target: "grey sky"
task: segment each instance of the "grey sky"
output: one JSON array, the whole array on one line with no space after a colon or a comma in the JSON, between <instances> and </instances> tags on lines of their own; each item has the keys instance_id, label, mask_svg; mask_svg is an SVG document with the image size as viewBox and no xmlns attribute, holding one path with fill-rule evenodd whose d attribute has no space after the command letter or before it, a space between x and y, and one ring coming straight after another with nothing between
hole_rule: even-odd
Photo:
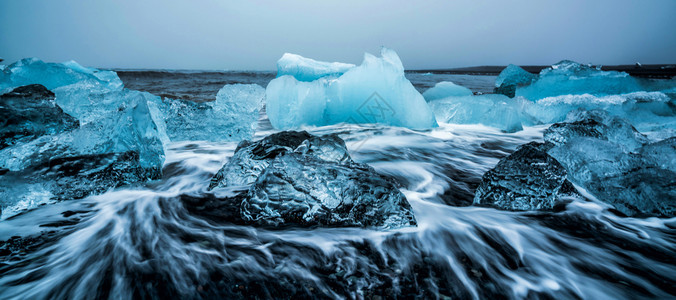
<instances>
[{"instance_id":1,"label":"grey sky","mask_svg":"<svg viewBox=\"0 0 676 300\"><path fill-rule=\"evenodd\" d=\"M380 46L386 46L397 51L407 69L442 68L480 65L525 64L549 64L565 59L602 64L641 63L676 63L676 0L530 1L420 1L416 4L412 1L242 1L238 2L210 0L180 1L156 0L146 1L130 0L100 1L0 0L0 56L8 63L24 57L38 57L47 61L63 61L73 59L87 66L133 68L274 70L277 59L286 51L321 60L361 63L363 52L377 53Z\"/></svg>"}]
</instances>

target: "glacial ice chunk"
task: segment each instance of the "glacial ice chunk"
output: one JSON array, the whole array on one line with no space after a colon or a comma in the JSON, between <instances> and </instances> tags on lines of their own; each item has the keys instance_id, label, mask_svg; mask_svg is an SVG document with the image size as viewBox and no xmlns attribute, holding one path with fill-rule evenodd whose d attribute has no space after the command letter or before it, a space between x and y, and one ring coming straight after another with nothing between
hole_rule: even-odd
<instances>
[{"instance_id":1,"label":"glacial ice chunk","mask_svg":"<svg viewBox=\"0 0 676 300\"><path fill-rule=\"evenodd\" d=\"M449 81L443 81L438 83L433 87L427 90L423 94L423 96L427 102L434 100L449 97L456 97L469 96L473 95L472 91L465 87L461 86Z\"/></svg>"},{"instance_id":2,"label":"glacial ice chunk","mask_svg":"<svg viewBox=\"0 0 676 300\"><path fill-rule=\"evenodd\" d=\"M257 224L277 226L284 225L298 225L303 226L322 225L371 227L387 229L417 225L410 206L405 197L396 187L392 180L378 174L368 165L351 162L339 163L322 160L315 156L295 153L286 153L276 157L258 178L249 191L247 199L242 202L242 216L245 221Z\"/></svg>"},{"instance_id":3,"label":"glacial ice chunk","mask_svg":"<svg viewBox=\"0 0 676 300\"><path fill-rule=\"evenodd\" d=\"M0 96L0 150L18 143L25 143L44 135L50 135L72 130L78 128L79 124L78 120L67 114L54 102L54 94L41 85L35 84L19 87L14 89L10 92Z\"/></svg>"},{"instance_id":4,"label":"glacial ice chunk","mask_svg":"<svg viewBox=\"0 0 676 300\"><path fill-rule=\"evenodd\" d=\"M619 94L623 94L642 90L641 86L637 80L625 72L609 71L603 71L599 68L588 65L584 65L571 61L566 60L553 65L549 68L543 69L536 80L529 85L517 88L515 94L517 96L521 96L533 101L549 97L564 95L575 95L588 94L596 96Z\"/></svg>"},{"instance_id":5,"label":"glacial ice chunk","mask_svg":"<svg viewBox=\"0 0 676 300\"><path fill-rule=\"evenodd\" d=\"M526 120L522 113L524 101L517 99L511 99L507 96L495 94L458 97L451 97L430 101L429 105L434 112L438 121L447 123L462 124L481 124L498 128L503 131L508 132L515 132L523 129L522 121Z\"/></svg>"},{"instance_id":6,"label":"glacial ice chunk","mask_svg":"<svg viewBox=\"0 0 676 300\"><path fill-rule=\"evenodd\" d=\"M382 48L380 58L366 53L362 65L350 69L338 77L332 76L322 77L310 82L301 81L289 75L280 76L269 83L266 90L266 111L273 126L278 129L296 128L305 125L321 126L345 122L350 123L380 123L417 129L436 127L436 119L422 96L405 77L402 63L394 51Z\"/></svg>"},{"instance_id":7,"label":"glacial ice chunk","mask_svg":"<svg viewBox=\"0 0 676 300\"><path fill-rule=\"evenodd\" d=\"M554 124L544 132L545 141L556 144L548 153L564 166L568 172L568 178L573 182L583 187L599 199L612 205L621 212L630 216L663 216L672 217L676 215L676 192L673 188L676 184L676 171L672 160L676 155L676 149L672 140L644 144L648 140L626 122L617 118L593 115L589 117L575 122Z\"/></svg>"},{"instance_id":8,"label":"glacial ice chunk","mask_svg":"<svg viewBox=\"0 0 676 300\"><path fill-rule=\"evenodd\" d=\"M218 93L215 101L199 103L181 100L153 98L153 104L159 109L160 117L165 121L167 134L171 141L194 140L221 141L238 141L252 137L255 131L259 115L259 111L262 107L266 91L261 86L254 84L234 84L224 86Z\"/></svg>"},{"instance_id":9,"label":"glacial ice chunk","mask_svg":"<svg viewBox=\"0 0 676 300\"><path fill-rule=\"evenodd\" d=\"M336 62L326 62L318 61L295 54L285 53L277 63L277 68L278 70L277 77L288 75L292 76L300 81L313 81L322 77L331 76L337 77L355 67L355 65L351 64Z\"/></svg>"},{"instance_id":10,"label":"glacial ice chunk","mask_svg":"<svg viewBox=\"0 0 676 300\"><path fill-rule=\"evenodd\" d=\"M334 226L354 226L384 228L395 228L417 225L410 206L405 197L396 187L394 181L377 173L367 165L354 162L350 157L343 140L334 135L317 137L306 132L284 131L269 136L257 142L243 141L237 148L233 156L212 179L209 189L233 188L244 186L248 187L246 194L232 199L242 199L241 205L233 205L239 208L241 217L245 222L262 225L277 226L295 225L300 226L325 225Z\"/></svg>"},{"instance_id":11,"label":"glacial ice chunk","mask_svg":"<svg viewBox=\"0 0 676 300\"><path fill-rule=\"evenodd\" d=\"M347 151L344 141L336 136L331 135L319 137L310 134L305 131L284 131L267 136L258 142L251 142L247 140L240 142L233 156L218 172L212 179L209 189L220 187L228 187L250 185L254 183L261 173L278 154L296 151L303 154L314 155L326 161L344 162L351 159Z\"/></svg>"},{"instance_id":12,"label":"glacial ice chunk","mask_svg":"<svg viewBox=\"0 0 676 300\"><path fill-rule=\"evenodd\" d=\"M507 210L552 210L556 204L561 203L572 197L580 197L572 184L567 180L565 168L546 152L553 145L532 142L520 146L515 152L499 161L495 167L484 174L481 182L475 193L474 204L483 205L488 205Z\"/></svg>"},{"instance_id":13,"label":"glacial ice chunk","mask_svg":"<svg viewBox=\"0 0 676 300\"><path fill-rule=\"evenodd\" d=\"M85 68L73 61L70 61L62 64L58 63L47 63L35 58L26 58L9 65L2 70L2 75L0 75L0 91L4 89L32 84L40 84L53 91L56 88L73 84L86 84L97 88L116 89L121 89L124 85L115 72L111 71L103 71L91 68Z\"/></svg>"},{"instance_id":14,"label":"glacial ice chunk","mask_svg":"<svg viewBox=\"0 0 676 300\"><path fill-rule=\"evenodd\" d=\"M509 97L514 97L517 87L529 85L533 81L537 78L536 75L526 71L520 67L512 64L503 69L496 79L495 84L495 93L505 95Z\"/></svg>"},{"instance_id":15,"label":"glacial ice chunk","mask_svg":"<svg viewBox=\"0 0 676 300\"><path fill-rule=\"evenodd\" d=\"M0 193L2 217L4 219L25 209L29 209L41 204L84 197L88 195L103 192L110 188L160 178L164 159L164 150L161 134L150 113L147 100L141 92L125 90L117 93L123 101L114 109L75 129L42 135L29 141L23 141L0 150Z\"/></svg>"}]
</instances>

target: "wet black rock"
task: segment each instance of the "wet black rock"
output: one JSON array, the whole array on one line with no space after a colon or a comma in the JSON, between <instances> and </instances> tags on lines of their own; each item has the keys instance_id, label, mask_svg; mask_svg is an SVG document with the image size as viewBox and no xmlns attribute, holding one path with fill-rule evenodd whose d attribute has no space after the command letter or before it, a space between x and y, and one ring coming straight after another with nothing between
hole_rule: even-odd
<instances>
[{"instance_id":1,"label":"wet black rock","mask_svg":"<svg viewBox=\"0 0 676 300\"><path fill-rule=\"evenodd\" d=\"M485 205L508 210L552 210L556 205L578 195L573 186L567 179L567 173L564 167L546 152L554 145L532 142L521 146L511 155L503 159L492 169L485 173L475 195L474 203L478 205Z\"/></svg>"},{"instance_id":2,"label":"wet black rock","mask_svg":"<svg viewBox=\"0 0 676 300\"><path fill-rule=\"evenodd\" d=\"M394 228L417 225L410 206L405 197L398 189L394 180L379 174L368 165L354 162L349 156L344 141L335 135L318 137L303 131L283 131L269 136L257 142L243 141L237 148L234 155L212 179L210 189L247 187L248 191L239 211L243 220L249 223L270 226L354 226L384 228Z\"/></svg>"},{"instance_id":3,"label":"wet black rock","mask_svg":"<svg viewBox=\"0 0 676 300\"><path fill-rule=\"evenodd\" d=\"M71 130L79 127L79 123L77 119L65 113L55 102L55 95L43 86L38 84L29 85L18 87L7 93L0 96L0 149L8 147L20 142L27 142L43 135L49 135Z\"/></svg>"}]
</instances>

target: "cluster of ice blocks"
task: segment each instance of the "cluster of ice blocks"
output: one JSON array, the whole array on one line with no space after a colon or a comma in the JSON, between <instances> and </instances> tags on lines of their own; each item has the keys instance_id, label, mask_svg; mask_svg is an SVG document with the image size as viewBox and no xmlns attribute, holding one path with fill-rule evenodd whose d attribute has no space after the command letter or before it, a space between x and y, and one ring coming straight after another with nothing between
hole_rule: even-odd
<instances>
[{"instance_id":1,"label":"cluster of ice blocks","mask_svg":"<svg viewBox=\"0 0 676 300\"><path fill-rule=\"evenodd\" d=\"M164 150L167 142L182 140L238 141L253 136L264 97L264 89L257 85L226 85L218 93L215 101L208 103L196 103L178 100L164 99L148 93L126 89L115 72L84 67L72 61L64 63L47 63L31 57L0 68L0 104L3 108L0 114L3 118L0 134L0 208L2 219L44 203L85 197L115 187L161 178L164 159Z\"/></svg>"},{"instance_id":2,"label":"cluster of ice blocks","mask_svg":"<svg viewBox=\"0 0 676 300\"><path fill-rule=\"evenodd\" d=\"M615 116L626 118L639 130L656 139L672 136L676 131L676 104L674 90L675 80L652 81L636 79L623 72L603 71L598 68L569 61L563 61L541 71L537 76L529 73L517 66L509 65L496 79L496 94L473 96L466 96L449 93L429 100L438 122L466 124L481 124L498 128L507 132L517 131L526 126L555 123L563 121L569 112L579 109L591 110L602 109ZM424 94L438 94L438 88L434 87Z\"/></svg>"},{"instance_id":3,"label":"cluster of ice blocks","mask_svg":"<svg viewBox=\"0 0 676 300\"><path fill-rule=\"evenodd\" d=\"M380 58L366 53L363 62L359 67L338 63L330 63L318 62L295 55L285 55L278 63L278 77L270 82L266 90L266 111L273 126L278 129L298 128L304 125L320 126L341 123L379 123L418 129L437 127L434 115L422 96L405 77L403 65L395 52L386 48L382 48Z\"/></svg>"}]
</instances>

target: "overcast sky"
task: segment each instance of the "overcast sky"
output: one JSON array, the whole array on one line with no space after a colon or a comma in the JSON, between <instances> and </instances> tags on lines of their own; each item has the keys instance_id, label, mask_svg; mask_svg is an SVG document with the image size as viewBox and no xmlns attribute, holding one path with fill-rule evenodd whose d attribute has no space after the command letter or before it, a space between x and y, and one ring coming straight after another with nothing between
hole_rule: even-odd
<instances>
[{"instance_id":1,"label":"overcast sky","mask_svg":"<svg viewBox=\"0 0 676 300\"><path fill-rule=\"evenodd\" d=\"M415 4L411 1L238 1L198 0L188 1L154 0L149 1L129 0L102 1L0 0L0 57L10 63L24 57L37 57L47 61L75 60L84 65L99 67L188 69L273 70L277 59L286 51L321 60L360 63L364 52L378 53L380 46L386 46L397 51L407 69L443 68L482 65L527 64L551 64L563 59L600 64L649 63L676 63L676 0L530 1L419 1Z\"/></svg>"}]
</instances>

